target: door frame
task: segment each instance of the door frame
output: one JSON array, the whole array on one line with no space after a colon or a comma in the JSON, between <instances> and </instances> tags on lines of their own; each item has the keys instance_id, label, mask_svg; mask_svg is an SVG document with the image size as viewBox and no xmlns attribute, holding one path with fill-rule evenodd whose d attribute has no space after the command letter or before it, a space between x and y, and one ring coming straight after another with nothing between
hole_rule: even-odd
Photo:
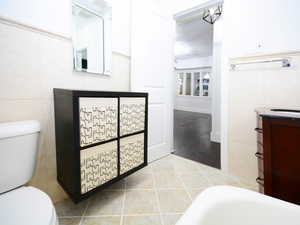
<instances>
[{"instance_id":1,"label":"door frame","mask_svg":"<svg viewBox=\"0 0 300 225\"><path fill-rule=\"evenodd\" d=\"M227 68L226 54L222 49L221 58L220 68L221 74L220 79L221 96L220 100L221 116L220 121L221 119L220 137L221 135L221 147L220 151L221 157L221 170L227 173L229 168L228 161L228 155L229 151L228 144L228 98L227 77L226 67ZM224 4L225 0L208 0L203 3L195 6L195 7L183 10L179 12L175 13L173 17L175 21L180 18L187 16L199 11L215 5L220 3ZM173 82L173 93L175 93L175 85ZM224 10L221 15L224 16ZM212 84L213 88L215 86ZM173 101L175 100L173 97ZM224 17L223 20L224 22Z\"/></svg>"}]
</instances>

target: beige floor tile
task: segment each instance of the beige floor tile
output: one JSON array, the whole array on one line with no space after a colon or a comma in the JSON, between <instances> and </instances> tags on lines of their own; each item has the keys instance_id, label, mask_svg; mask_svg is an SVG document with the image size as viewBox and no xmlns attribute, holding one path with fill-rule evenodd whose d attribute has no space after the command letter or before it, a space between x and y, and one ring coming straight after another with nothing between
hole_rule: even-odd
<instances>
[{"instance_id":1,"label":"beige floor tile","mask_svg":"<svg viewBox=\"0 0 300 225\"><path fill-rule=\"evenodd\" d=\"M168 157L165 157L156 161L152 162L150 165L153 171L153 173L171 172L174 172L174 167L173 163L174 161L171 157L167 156Z\"/></svg>"},{"instance_id":2,"label":"beige floor tile","mask_svg":"<svg viewBox=\"0 0 300 225\"><path fill-rule=\"evenodd\" d=\"M182 215L183 214L169 214L165 215L162 215L163 220L164 224L165 225L175 225Z\"/></svg>"},{"instance_id":3,"label":"beige floor tile","mask_svg":"<svg viewBox=\"0 0 300 225\"><path fill-rule=\"evenodd\" d=\"M180 174L183 173L197 173L199 172L199 168L197 164L197 163L194 162L189 160L178 160L178 159L174 161L173 164L175 171L175 172Z\"/></svg>"},{"instance_id":4,"label":"beige floor tile","mask_svg":"<svg viewBox=\"0 0 300 225\"><path fill-rule=\"evenodd\" d=\"M183 173L185 174L180 174L180 178L186 187L186 188L190 189L195 188L203 188L208 187L212 185L209 179L205 176L199 173Z\"/></svg>"},{"instance_id":5,"label":"beige floor tile","mask_svg":"<svg viewBox=\"0 0 300 225\"><path fill-rule=\"evenodd\" d=\"M223 174L220 169L218 169L204 165L205 164L201 164L199 163L198 167L198 171L202 174L208 176L216 174Z\"/></svg>"},{"instance_id":6,"label":"beige floor tile","mask_svg":"<svg viewBox=\"0 0 300 225\"><path fill-rule=\"evenodd\" d=\"M87 209L85 214L86 216L107 215L120 215L121 213L123 200L124 198L124 191L101 191L91 198Z\"/></svg>"},{"instance_id":7,"label":"beige floor tile","mask_svg":"<svg viewBox=\"0 0 300 225\"><path fill-rule=\"evenodd\" d=\"M227 185L236 186L240 186L240 183L237 178L232 177L225 174L217 173L219 174L211 174L208 178L213 185Z\"/></svg>"},{"instance_id":8,"label":"beige floor tile","mask_svg":"<svg viewBox=\"0 0 300 225\"><path fill-rule=\"evenodd\" d=\"M145 167L135 172L134 174L152 174L152 171L151 164L150 164Z\"/></svg>"},{"instance_id":9,"label":"beige floor tile","mask_svg":"<svg viewBox=\"0 0 300 225\"><path fill-rule=\"evenodd\" d=\"M106 190L124 190L125 188L125 179L121 179L123 180L120 180L117 182L107 187Z\"/></svg>"},{"instance_id":10,"label":"beige floor tile","mask_svg":"<svg viewBox=\"0 0 300 225\"><path fill-rule=\"evenodd\" d=\"M191 201L188 195L185 190L158 190L159 201L160 207L162 213L181 213L185 211L189 205L190 205Z\"/></svg>"},{"instance_id":11,"label":"beige floor tile","mask_svg":"<svg viewBox=\"0 0 300 225\"><path fill-rule=\"evenodd\" d=\"M126 190L126 196L124 208L124 214L128 215L129 214L141 214L154 213L158 213L158 204L156 196L154 190Z\"/></svg>"},{"instance_id":12,"label":"beige floor tile","mask_svg":"<svg viewBox=\"0 0 300 225\"><path fill-rule=\"evenodd\" d=\"M59 218L59 225L79 225L81 219L80 217L78 218Z\"/></svg>"},{"instance_id":13,"label":"beige floor tile","mask_svg":"<svg viewBox=\"0 0 300 225\"><path fill-rule=\"evenodd\" d=\"M121 216L109 216L107 217L103 217L91 218L85 217L82 222L81 225L120 225Z\"/></svg>"},{"instance_id":14,"label":"beige floor tile","mask_svg":"<svg viewBox=\"0 0 300 225\"><path fill-rule=\"evenodd\" d=\"M206 188L203 188L199 189L189 189L187 190L190 195L191 196L193 201L194 201L199 194L203 192Z\"/></svg>"},{"instance_id":15,"label":"beige floor tile","mask_svg":"<svg viewBox=\"0 0 300 225\"><path fill-rule=\"evenodd\" d=\"M150 215L148 216L125 216L124 219L123 225L161 225L160 215Z\"/></svg>"},{"instance_id":16,"label":"beige floor tile","mask_svg":"<svg viewBox=\"0 0 300 225\"><path fill-rule=\"evenodd\" d=\"M257 192L259 192L259 186L256 184L250 184L242 182L241 181L240 186L236 186L238 187L246 189Z\"/></svg>"},{"instance_id":17,"label":"beige floor tile","mask_svg":"<svg viewBox=\"0 0 300 225\"><path fill-rule=\"evenodd\" d=\"M163 188L179 188L183 189L183 187L182 183L178 177L174 172L163 172L161 173L156 173L154 174L155 184L156 188L160 189Z\"/></svg>"},{"instance_id":18,"label":"beige floor tile","mask_svg":"<svg viewBox=\"0 0 300 225\"><path fill-rule=\"evenodd\" d=\"M58 216L60 217L69 216L82 216L87 204L88 200L83 201L77 204L75 204L69 199L65 199L67 200L64 200L55 204L56 211Z\"/></svg>"},{"instance_id":19,"label":"beige floor tile","mask_svg":"<svg viewBox=\"0 0 300 225\"><path fill-rule=\"evenodd\" d=\"M148 173L137 173L131 175L126 178L126 189L153 189L154 187L153 175Z\"/></svg>"}]
</instances>

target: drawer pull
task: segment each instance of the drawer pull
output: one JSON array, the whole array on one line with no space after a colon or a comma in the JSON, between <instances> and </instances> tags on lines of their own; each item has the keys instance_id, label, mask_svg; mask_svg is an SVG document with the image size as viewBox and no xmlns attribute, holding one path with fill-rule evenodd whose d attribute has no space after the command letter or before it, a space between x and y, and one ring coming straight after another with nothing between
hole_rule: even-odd
<instances>
[{"instance_id":1,"label":"drawer pull","mask_svg":"<svg viewBox=\"0 0 300 225\"><path fill-rule=\"evenodd\" d=\"M259 177L258 178L257 176L256 181L259 185L264 186L264 179L263 179Z\"/></svg>"},{"instance_id":2,"label":"drawer pull","mask_svg":"<svg viewBox=\"0 0 300 225\"><path fill-rule=\"evenodd\" d=\"M257 158L262 159L263 159L263 154L258 152L256 152L255 155Z\"/></svg>"},{"instance_id":3,"label":"drawer pull","mask_svg":"<svg viewBox=\"0 0 300 225\"><path fill-rule=\"evenodd\" d=\"M255 131L259 133L262 133L263 130L260 128L255 128Z\"/></svg>"}]
</instances>

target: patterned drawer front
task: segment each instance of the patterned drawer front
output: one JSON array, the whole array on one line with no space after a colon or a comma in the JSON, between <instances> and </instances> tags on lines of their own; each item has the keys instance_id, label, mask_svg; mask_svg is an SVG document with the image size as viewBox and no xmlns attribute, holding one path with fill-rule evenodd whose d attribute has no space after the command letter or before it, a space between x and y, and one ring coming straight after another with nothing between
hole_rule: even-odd
<instances>
[{"instance_id":1,"label":"patterned drawer front","mask_svg":"<svg viewBox=\"0 0 300 225\"><path fill-rule=\"evenodd\" d=\"M81 193L83 194L109 181L118 176L118 148L117 141L113 141L105 144L100 145L83 150L80 151L81 163Z\"/></svg>"},{"instance_id":2,"label":"patterned drawer front","mask_svg":"<svg viewBox=\"0 0 300 225\"><path fill-rule=\"evenodd\" d=\"M117 137L117 130L118 102L118 98L90 98L82 97L79 98L80 120L80 146L83 147L92 144L112 139Z\"/></svg>"},{"instance_id":3,"label":"patterned drawer front","mask_svg":"<svg viewBox=\"0 0 300 225\"><path fill-rule=\"evenodd\" d=\"M139 134L123 138L120 139L120 174L122 174L144 163L144 133L140 133L142 134Z\"/></svg>"},{"instance_id":4,"label":"patterned drawer front","mask_svg":"<svg viewBox=\"0 0 300 225\"><path fill-rule=\"evenodd\" d=\"M134 133L145 129L145 98L127 98L123 97L125 98L120 98L120 135L122 136L128 134Z\"/></svg>"}]
</instances>

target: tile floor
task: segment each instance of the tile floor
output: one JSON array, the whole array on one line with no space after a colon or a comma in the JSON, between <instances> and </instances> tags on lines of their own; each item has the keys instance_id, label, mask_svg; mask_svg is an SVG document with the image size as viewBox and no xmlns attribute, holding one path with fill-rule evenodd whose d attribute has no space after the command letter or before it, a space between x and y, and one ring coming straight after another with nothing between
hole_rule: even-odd
<instances>
[{"instance_id":1,"label":"tile floor","mask_svg":"<svg viewBox=\"0 0 300 225\"><path fill-rule=\"evenodd\" d=\"M223 174L220 170L215 169L196 162L173 155L171 155L150 164L145 168L128 177L121 181L98 193L94 196L76 205L69 200L62 201L55 205L59 219L60 225L174 225L180 217L189 206L199 193L208 187L216 185L222 185L226 184L256 190L257 187L253 184L248 184L234 177Z\"/></svg>"}]
</instances>

